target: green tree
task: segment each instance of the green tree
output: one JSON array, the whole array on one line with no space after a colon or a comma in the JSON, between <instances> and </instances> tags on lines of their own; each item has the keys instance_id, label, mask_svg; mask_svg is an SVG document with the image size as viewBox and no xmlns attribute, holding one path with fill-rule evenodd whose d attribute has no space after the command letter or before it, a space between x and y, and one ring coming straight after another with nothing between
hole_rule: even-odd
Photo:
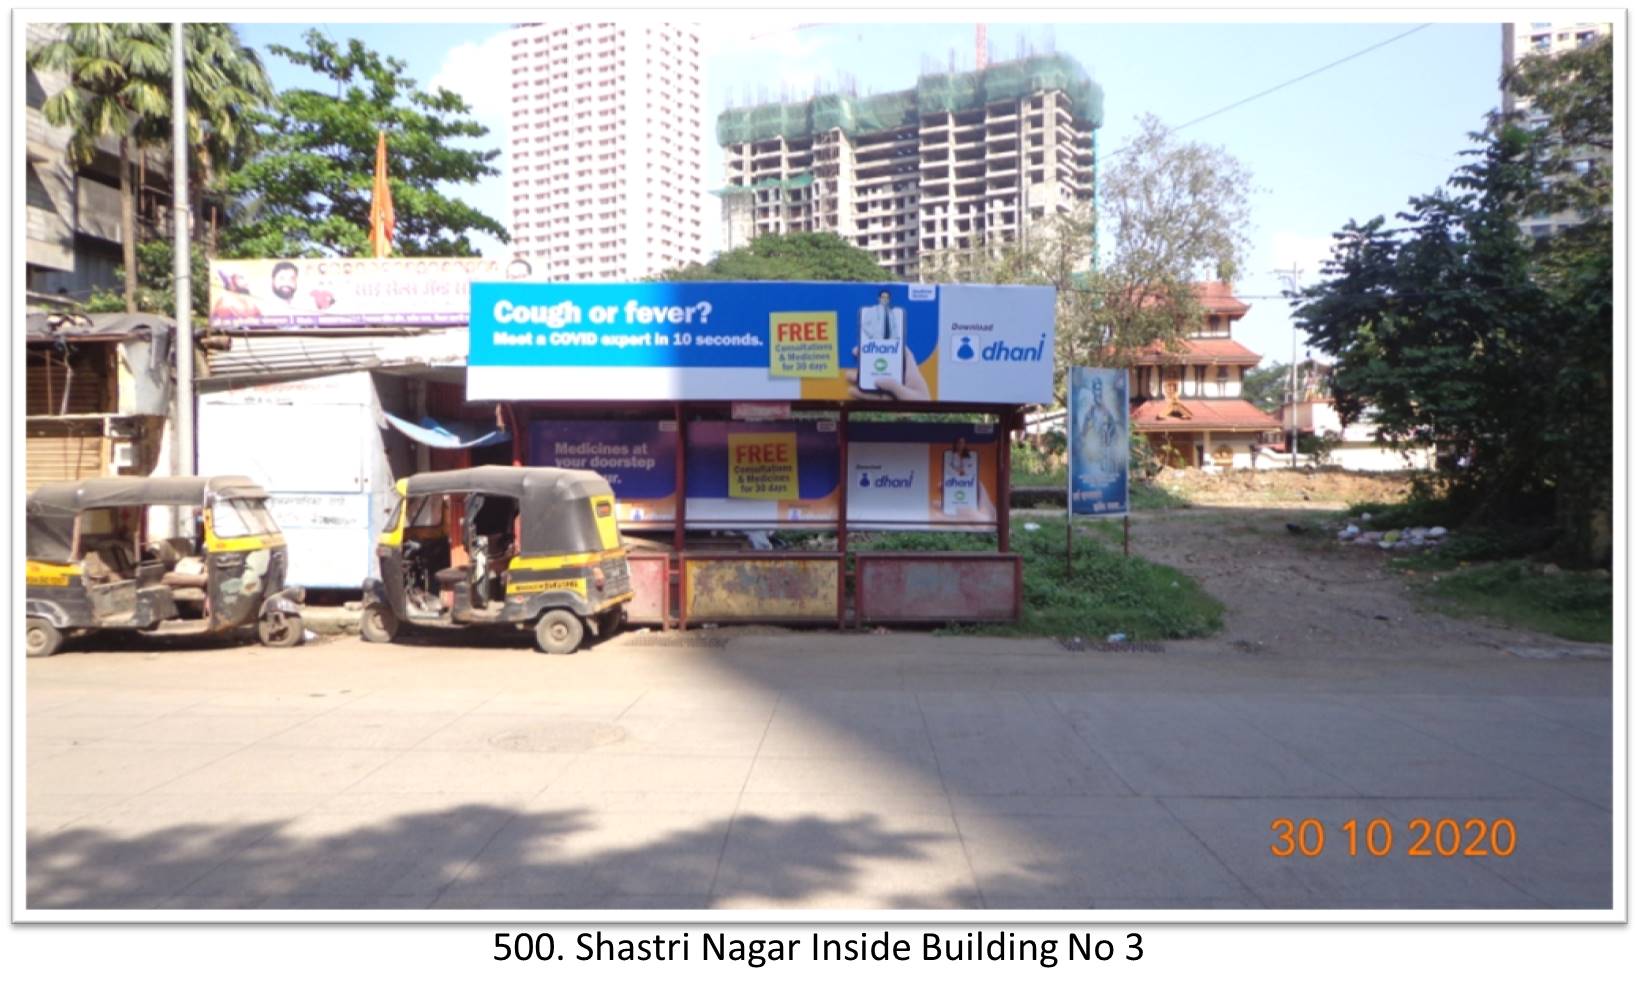
<instances>
[{"instance_id":1,"label":"green tree","mask_svg":"<svg viewBox=\"0 0 1638 996\"><path fill-rule=\"evenodd\" d=\"M1246 372L1241 387L1241 397L1265 412L1275 414L1283 403L1290 389L1290 364L1276 361L1268 364L1262 364Z\"/></svg>"},{"instance_id":2,"label":"green tree","mask_svg":"<svg viewBox=\"0 0 1638 996\"><path fill-rule=\"evenodd\" d=\"M1078 364L1125 366L1154 344L1173 345L1201 325L1203 314L1195 285L1206 279L1232 280L1241 267L1248 242L1250 173L1224 149L1178 140L1159 119L1146 114L1125 153L1110 157L1100 196L1101 213L1095 218L1089 206L1027 222L1022 239L987 242L973 249L939 252L922 258L924 280L1048 284L1057 290L1058 393L1063 394L1063 369ZM1091 265L1100 228L1107 230L1112 249L1095 269Z\"/></svg>"},{"instance_id":3,"label":"green tree","mask_svg":"<svg viewBox=\"0 0 1638 996\"><path fill-rule=\"evenodd\" d=\"M387 131L389 180L397 220L392 252L402 256L475 256L469 235L480 231L504 240L509 237L501 223L438 188L444 184L472 184L500 175L494 163L500 151L463 149L459 143L489 135L460 96L440 87L433 93L419 90L400 59L381 56L354 38L341 45L312 30L304 34L305 51L274 45L269 51L335 82L335 93L299 88L279 93L270 110L254 116L262 150L224 180L224 188L232 199L231 224L220 234L220 253L236 258L367 254L377 132Z\"/></svg>"},{"instance_id":4,"label":"green tree","mask_svg":"<svg viewBox=\"0 0 1638 996\"><path fill-rule=\"evenodd\" d=\"M1326 279L1301 294L1297 318L1313 345L1337 357L1331 381L1340 415L1349 420L1369 404L1388 438L1434 443L1468 458L1447 472L1452 497L1478 521L1515 524L1546 520L1556 525L1556 555L1576 562L1607 558L1611 499L1613 260L1609 213L1595 210L1584 221L1546 240L1526 239L1519 221L1566 179L1557 159L1573 140L1585 147L1607 143L1613 120L1609 73L1588 73L1580 55L1568 62L1535 61L1511 78L1550 118L1547 127L1532 130L1500 115L1492 118L1470 163L1455 171L1448 188L1412 200L1393 226L1381 218L1343 226L1323 273ZM1573 181L1594 206L1608 196L1588 187L1601 173L1590 170ZM1609 46L1596 46L1594 56L1611 59ZM1587 123L1603 120L1602 133Z\"/></svg>"},{"instance_id":5,"label":"green tree","mask_svg":"<svg viewBox=\"0 0 1638 996\"><path fill-rule=\"evenodd\" d=\"M68 161L79 167L93 161L99 141L117 137L125 309L135 311L137 290L135 203L131 153L156 120L169 113L169 80L170 49L168 37L160 25L133 23L77 23L62 25L59 36L34 48L27 57L31 68L62 73L68 84L45 100L40 111L52 126L69 128Z\"/></svg>"},{"instance_id":6,"label":"green tree","mask_svg":"<svg viewBox=\"0 0 1638 996\"><path fill-rule=\"evenodd\" d=\"M803 232L780 235L761 235L747 245L722 254L704 264L693 264L664 272L656 278L663 281L791 280L874 282L891 282L897 278L877 264L872 255L833 233L823 232Z\"/></svg>"},{"instance_id":7,"label":"green tree","mask_svg":"<svg viewBox=\"0 0 1638 996\"><path fill-rule=\"evenodd\" d=\"M37 47L30 55L30 66L66 73L69 85L47 100L41 111L53 125L71 127L70 159L80 166L91 161L97 140L118 134L121 153L122 276L125 310L151 310L154 285L143 283L143 275L155 267L139 258L145 249L137 244L135 189L130 181L134 158L145 167L148 149L169 148L172 137L171 78L171 26L164 24L65 24L60 37ZM195 218L202 218L205 194L214 187L220 169L231 168L253 149L254 135L239 123L270 99L272 89L257 54L240 42L232 26L220 23L191 23L184 26L189 148L190 202ZM98 306L108 304L106 296L99 296ZM158 293L168 300L168 289Z\"/></svg>"},{"instance_id":8,"label":"green tree","mask_svg":"<svg viewBox=\"0 0 1638 996\"><path fill-rule=\"evenodd\" d=\"M162 315L172 315L175 307L174 268L174 242L161 239L142 242L136 248L138 286L133 310ZM208 250L200 240L190 243L190 254L192 259L190 293L192 314L203 323L209 309L209 287ZM88 296L85 308L88 312L113 312L128 310L121 295L99 290Z\"/></svg>"}]
</instances>

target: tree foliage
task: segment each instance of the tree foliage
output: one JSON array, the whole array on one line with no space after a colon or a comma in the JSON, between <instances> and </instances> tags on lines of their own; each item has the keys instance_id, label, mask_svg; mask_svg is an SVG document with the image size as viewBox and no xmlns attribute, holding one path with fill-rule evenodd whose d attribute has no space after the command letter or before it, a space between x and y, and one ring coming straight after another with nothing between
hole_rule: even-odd
<instances>
[{"instance_id":1,"label":"tree foliage","mask_svg":"<svg viewBox=\"0 0 1638 996\"><path fill-rule=\"evenodd\" d=\"M393 253L402 256L475 256L469 236L477 231L508 239L502 223L437 188L442 184L470 184L498 176L498 149L480 151L459 147L463 141L484 138L489 130L470 117L471 109L460 96L440 87L432 93L418 89L403 61L375 53L356 38L339 45L315 30L304 34L304 51L274 44L269 51L335 82L335 93L299 88L281 92L268 110L253 117L264 148L228 178L224 185L233 198L234 218L221 237L221 253L237 257L287 257L367 254L371 198L378 131L387 131L388 170L396 217Z\"/></svg>"},{"instance_id":2,"label":"tree foliage","mask_svg":"<svg viewBox=\"0 0 1638 996\"><path fill-rule=\"evenodd\" d=\"M134 310L137 288L135 258L135 219L131 148L151 135L152 122L169 113L170 48L161 25L136 23L74 23L61 26L59 36L34 48L29 55L30 67L65 74L68 84L44 101L40 110L49 124L70 129L66 158L77 167L92 163L99 141L116 137L118 144L125 309Z\"/></svg>"},{"instance_id":3,"label":"tree foliage","mask_svg":"<svg viewBox=\"0 0 1638 996\"><path fill-rule=\"evenodd\" d=\"M1101 213L1095 217L1089 205L1039 219L1028 219L1021 240L988 242L974 249L939 252L923 258L924 280L1048 284L1057 291L1058 394L1063 395L1063 370L1072 365L1127 365L1153 344L1172 345L1202 325L1203 313L1195 286L1204 279L1232 280L1241 267L1248 242L1250 175L1226 150L1179 140L1156 117L1144 116L1126 154L1111 157L1100 194ZM1099 228L1107 229L1112 250L1092 267Z\"/></svg>"},{"instance_id":4,"label":"tree foliage","mask_svg":"<svg viewBox=\"0 0 1638 996\"><path fill-rule=\"evenodd\" d=\"M871 254L855 246L836 234L827 232L802 232L780 235L761 235L747 245L722 254L704 264L693 264L664 272L657 279L668 281L748 280L755 281L798 280L867 282L891 282L895 277L879 265Z\"/></svg>"},{"instance_id":5,"label":"tree foliage","mask_svg":"<svg viewBox=\"0 0 1638 996\"><path fill-rule=\"evenodd\" d=\"M144 282L141 275L152 270L152 247L136 245L134 198L130 176L132 150L169 149L172 141L172 26L152 23L75 23L61 26L58 37L35 48L29 58L31 67L65 73L69 84L44 102L41 112L52 125L70 128L69 161L82 166L92 161L98 140L114 136L120 141L123 253L124 309L150 310L155 297L168 299L169 291ZM183 28L190 198L197 219L207 190L213 190L223 170L231 168L253 152L255 135L241 124L271 98L272 88L257 53L242 44L232 26L221 23L187 23ZM96 303L107 304L107 294Z\"/></svg>"},{"instance_id":6,"label":"tree foliage","mask_svg":"<svg viewBox=\"0 0 1638 996\"><path fill-rule=\"evenodd\" d=\"M1607 556L1612 448L1613 264L1610 216L1602 210L1548 239L1528 240L1519 224L1557 184L1575 185L1585 202L1609 201L1591 186L1607 171L1558 172L1567 143L1607 148L1614 120L1609 72L1587 72L1587 57L1611 58L1606 44L1564 61L1532 58L1508 82L1549 118L1542 129L1521 127L1521 115L1492 117L1469 163L1455 171L1447 188L1413 199L1392 225L1379 216L1362 224L1350 221L1338 234L1321 283L1303 291L1296 317L1312 345L1337 357L1331 384L1340 415L1351 420L1369 405L1384 436L1434 444L1465 458L1447 470L1452 494L1482 520L1511 523L1552 516L1558 528L1559 556L1593 561Z\"/></svg>"},{"instance_id":7,"label":"tree foliage","mask_svg":"<svg viewBox=\"0 0 1638 996\"><path fill-rule=\"evenodd\" d=\"M1267 364L1261 364L1247 371L1243 377L1240 396L1265 412L1273 414L1279 410L1290 390L1290 363L1277 361Z\"/></svg>"}]
</instances>

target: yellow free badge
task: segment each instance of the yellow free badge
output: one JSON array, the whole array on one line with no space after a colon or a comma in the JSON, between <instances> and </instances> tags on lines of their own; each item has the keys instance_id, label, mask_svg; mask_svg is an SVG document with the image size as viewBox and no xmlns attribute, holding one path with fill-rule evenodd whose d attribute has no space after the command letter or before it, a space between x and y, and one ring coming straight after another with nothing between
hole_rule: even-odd
<instances>
[{"instance_id":1,"label":"yellow free badge","mask_svg":"<svg viewBox=\"0 0 1638 996\"><path fill-rule=\"evenodd\" d=\"M824 312L774 312L769 314L770 375L776 377L834 379L840 376L838 357L838 325L836 311Z\"/></svg>"}]
</instances>

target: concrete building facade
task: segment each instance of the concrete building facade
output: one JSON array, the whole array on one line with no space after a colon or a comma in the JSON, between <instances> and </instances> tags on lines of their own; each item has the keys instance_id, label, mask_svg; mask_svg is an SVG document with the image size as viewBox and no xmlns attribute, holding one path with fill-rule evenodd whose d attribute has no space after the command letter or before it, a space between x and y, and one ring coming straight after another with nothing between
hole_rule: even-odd
<instances>
[{"instance_id":1,"label":"concrete building facade","mask_svg":"<svg viewBox=\"0 0 1638 996\"><path fill-rule=\"evenodd\" d=\"M1096 179L1096 130L1102 123L1102 92L1075 60L1054 54L1001 63L970 72L922 75L912 89L865 97L831 93L803 101L730 109L717 118L717 138L723 152L725 185L720 191L725 251L742 246L758 235L817 231L834 232L873 255L883 267L902 277L915 276L923 254L972 248L1021 238L1030 220L1068 212L1094 198Z\"/></svg>"},{"instance_id":2,"label":"concrete building facade","mask_svg":"<svg viewBox=\"0 0 1638 996\"><path fill-rule=\"evenodd\" d=\"M1594 44L1612 32L1612 24L1600 22L1511 22L1502 24L1502 50L1504 71L1528 55L1556 55ZM1533 215L1522 222L1523 232L1535 238L1546 238L1561 229L1585 220L1575 211L1562 211L1552 214ZM1547 115L1533 113L1528 101L1520 101L1504 87L1502 95L1503 113L1523 113L1527 124L1534 128L1547 125ZM1603 154L1589 149L1588 156Z\"/></svg>"},{"instance_id":3,"label":"concrete building facade","mask_svg":"<svg viewBox=\"0 0 1638 996\"><path fill-rule=\"evenodd\" d=\"M51 126L41 109L47 99L70 85L66 74L26 69L25 138L26 239L25 250L27 292L83 302L96 289L116 290L123 286L117 272L122 262L118 139L112 135L99 140L91 162L76 165L66 155L71 130ZM143 151L133 146L131 150L138 241L169 236L171 152L167 144ZM28 24L26 40L29 51L58 38L61 28L50 24Z\"/></svg>"},{"instance_id":4,"label":"concrete building facade","mask_svg":"<svg viewBox=\"0 0 1638 996\"><path fill-rule=\"evenodd\" d=\"M1254 448L1274 439L1281 423L1241 396L1245 373L1258 364L1261 356L1232 338L1232 324L1249 312L1249 306L1235 297L1229 284L1211 281L1198 287L1206 327L1188 335L1181 343L1166 348L1158 344L1139 356L1129 370L1130 419L1133 430L1146 436L1154 452L1166 465L1179 467L1252 468Z\"/></svg>"},{"instance_id":5,"label":"concrete building facade","mask_svg":"<svg viewBox=\"0 0 1638 996\"><path fill-rule=\"evenodd\" d=\"M507 144L509 212L515 254L530 261L533 278L561 281L616 281L640 279L673 267L704 261L705 172L702 61L699 29L685 24L539 23L516 26L509 44L510 111Z\"/></svg>"}]
</instances>

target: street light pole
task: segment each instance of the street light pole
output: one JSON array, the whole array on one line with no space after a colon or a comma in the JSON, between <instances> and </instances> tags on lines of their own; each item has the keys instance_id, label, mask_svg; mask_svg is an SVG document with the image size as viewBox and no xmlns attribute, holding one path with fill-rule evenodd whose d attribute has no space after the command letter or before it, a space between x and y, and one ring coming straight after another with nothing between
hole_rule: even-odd
<instances>
[{"instance_id":1,"label":"street light pole","mask_svg":"<svg viewBox=\"0 0 1638 996\"><path fill-rule=\"evenodd\" d=\"M172 216L174 248L173 286L175 293L175 390L176 418L173 437L172 472L178 476L188 476L194 472L193 391L193 337L191 327L191 266L188 176L188 141L185 68L184 25L179 21L172 24L172 89L173 193Z\"/></svg>"},{"instance_id":2,"label":"street light pole","mask_svg":"<svg viewBox=\"0 0 1638 996\"><path fill-rule=\"evenodd\" d=\"M1298 458L1298 444L1299 428L1297 406L1298 380L1298 354L1297 325L1292 322L1292 342L1288 389L1288 408L1291 420L1290 452L1292 469L1296 469ZM1278 270L1272 271L1281 277L1286 281L1288 299L1295 299L1299 292L1302 269L1294 262L1289 270Z\"/></svg>"}]
</instances>

